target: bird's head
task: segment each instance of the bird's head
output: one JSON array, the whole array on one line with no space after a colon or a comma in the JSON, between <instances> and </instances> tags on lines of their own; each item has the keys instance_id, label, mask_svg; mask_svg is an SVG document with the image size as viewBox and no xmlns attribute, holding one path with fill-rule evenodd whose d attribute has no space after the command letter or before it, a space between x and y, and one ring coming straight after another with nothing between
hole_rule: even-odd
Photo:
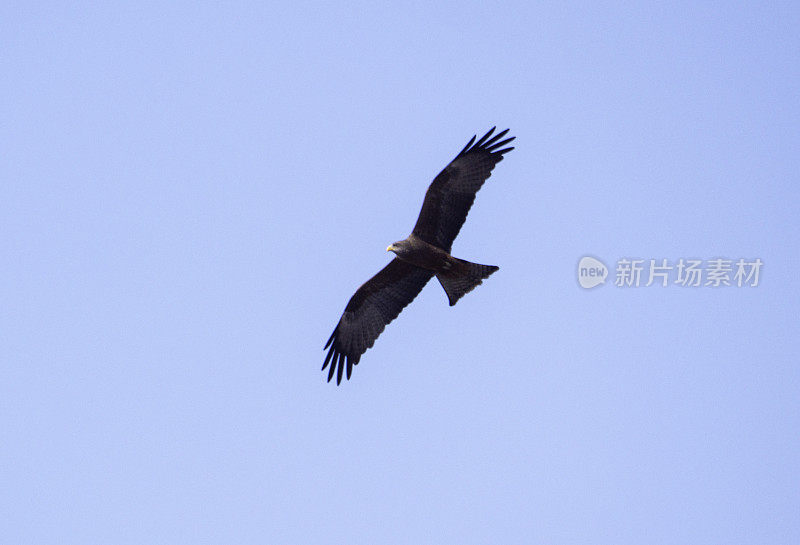
<instances>
[{"instance_id":1,"label":"bird's head","mask_svg":"<svg viewBox=\"0 0 800 545\"><path fill-rule=\"evenodd\" d=\"M387 247L386 252L391 251L398 255L404 254L408 249L408 242L405 240L402 241L394 242Z\"/></svg>"}]
</instances>

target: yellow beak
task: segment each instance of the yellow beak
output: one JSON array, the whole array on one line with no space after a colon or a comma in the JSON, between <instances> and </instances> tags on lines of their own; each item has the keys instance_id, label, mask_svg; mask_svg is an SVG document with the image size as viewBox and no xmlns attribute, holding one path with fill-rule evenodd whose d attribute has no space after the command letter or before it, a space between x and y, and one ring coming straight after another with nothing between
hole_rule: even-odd
<instances>
[{"instance_id":1,"label":"yellow beak","mask_svg":"<svg viewBox=\"0 0 800 545\"><path fill-rule=\"evenodd\" d=\"M393 245L389 245L386 249L387 252L390 251L394 250L394 246Z\"/></svg>"}]
</instances>

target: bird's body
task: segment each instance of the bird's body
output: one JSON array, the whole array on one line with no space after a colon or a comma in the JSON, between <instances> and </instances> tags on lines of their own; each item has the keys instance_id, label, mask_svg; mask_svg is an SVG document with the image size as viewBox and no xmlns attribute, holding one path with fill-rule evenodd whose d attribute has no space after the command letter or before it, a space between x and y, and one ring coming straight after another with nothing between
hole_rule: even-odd
<instances>
[{"instance_id":1,"label":"bird's body","mask_svg":"<svg viewBox=\"0 0 800 545\"><path fill-rule=\"evenodd\" d=\"M513 137L498 142L509 130L502 131L490 139L494 128L474 144L474 136L460 153L434 180L428 189L419 217L410 236L389 246L386 251L392 251L398 256L372 278L360 287L349 301L341 318L325 346L329 350L323 365L323 370L330 364L328 380L337 374L337 384L341 382L344 368L349 379L354 365L358 364L361 356L374 342L383 330L416 296L430 279L435 275L446 292L451 306L499 268L473 263L453 257L450 253L452 243L464 222L477 192L488 177L494 167L512 147L502 149Z\"/></svg>"},{"instance_id":2,"label":"bird's body","mask_svg":"<svg viewBox=\"0 0 800 545\"><path fill-rule=\"evenodd\" d=\"M432 271L436 273L444 272L454 267L454 258L448 253L442 249L421 239L412 233L405 240L394 243L387 248L387 251L392 251L402 260L418 267Z\"/></svg>"},{"instance_id":3,"label":"bird's body","mask_svg":"<svg viewBox=\"0 0 800 545\"><path fill-rule=\"evenodd\" d=\"M444 250L421 239L412 233L407 239L394 243L388 247L386 251L393 251L400 260L420 268L433 272L447 294L451 306L455 305L458 299L473 289L492 273L499 269L495 266L475 264L454 257Z\"/></svg>"}]
</instances>

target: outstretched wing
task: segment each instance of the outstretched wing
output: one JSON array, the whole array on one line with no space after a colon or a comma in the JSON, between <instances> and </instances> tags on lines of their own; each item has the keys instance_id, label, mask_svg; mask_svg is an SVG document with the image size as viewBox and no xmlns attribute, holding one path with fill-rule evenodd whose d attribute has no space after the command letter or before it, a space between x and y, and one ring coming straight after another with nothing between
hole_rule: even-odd
<instances>
[{"instance_id":1,"label":"outstretched wing","mask_svg":"<svg viewBox=\"0 0 800 545\"><path fill-rule=\"evenodd\" d=\"M340 384L345 366L347 379L351 376L353 365L357 365L362 354L371 347L384 329L419 293L432 276L432 272L417 267L395 258L385 267L357 290L348 303L340 320L324 348L329 350L322 366L322 371L330 364L328 381L332 380L335 370L337 375L337 384Z\"/></svg>"},{"instance_id":2,"label":"outstretched wing","mask_svg":"<svg viewBox=\"0 0 800 545\"><path fill-rule=\"evenodd\" d=\"M495 165L502 160L504 154L514 149L513 147L502 148L516 137L498 141L508 132L508 128L491 138L495 126L475 143L475 135L465 147L445 169L437 175L427 191L419 217L412 233L425 241L441 248L449 253L453 242L461 228L474 201L476 193L490 175Z\"/></svg>"}]
</instances>

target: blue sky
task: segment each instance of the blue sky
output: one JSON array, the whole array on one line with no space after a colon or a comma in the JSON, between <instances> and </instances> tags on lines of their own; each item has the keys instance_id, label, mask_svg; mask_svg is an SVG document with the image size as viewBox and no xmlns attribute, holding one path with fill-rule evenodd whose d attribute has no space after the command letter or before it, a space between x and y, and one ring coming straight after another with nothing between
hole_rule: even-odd
<instances>
[{"instance_id":1,"label":"blue sky","mask_svg":"<svg viewBox=\"0 0 800 545\"><path fill-rule=\"evenodd\" d=\"M0 7L0 253L0 533L8 543L797 543L800 539L800 370L797 339L798 191L800 164L800 10L795 3L553 4L217 4L146 3L91 6L11 2ZM364 356L349 382L337 388L320 371L323 346L353 291L387 262L386 245L409 234L430 181L473 135L494 126L509 127L518 140L481 191L452 251L457 256L501 269L451 309L439 285L432 281ZM762 259L758 287L614 287L614 267L620 259ZM586 291L577 284L576 264L585 254L601 259L612 271L607 284Z\"/></svg>"}]
</instances>

